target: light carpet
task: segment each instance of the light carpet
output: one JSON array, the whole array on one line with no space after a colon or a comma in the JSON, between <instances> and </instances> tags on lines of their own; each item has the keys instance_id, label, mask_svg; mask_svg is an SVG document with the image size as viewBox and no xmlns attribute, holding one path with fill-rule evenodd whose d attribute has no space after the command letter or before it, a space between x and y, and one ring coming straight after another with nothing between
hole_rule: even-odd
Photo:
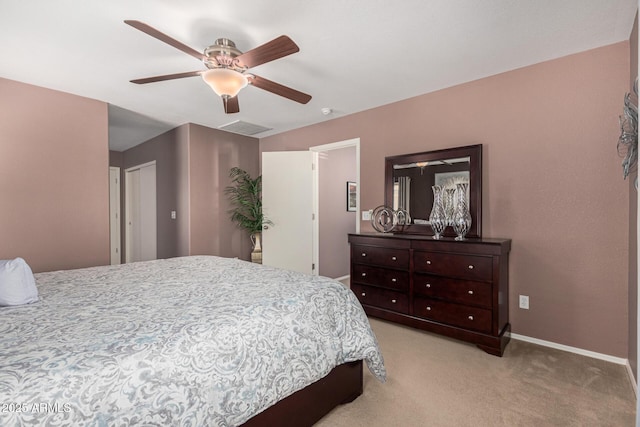
<instances>
[{"instance_id":1,"label":"light carpet","mask_svg":"<svg viewBox=\"0 0 640 427\"><path fill-rule=\"evenodd\" d=\"M625 367L605 361L512 339L501 358L486 353L473 345L415 329L372 318L370 322L380 344L388 374L387 383L381 384L364 368L364 393L352 403L339 406L317 423L318 427L458 426L635 426L635 395Z\"/></svg>"}]
</instances>

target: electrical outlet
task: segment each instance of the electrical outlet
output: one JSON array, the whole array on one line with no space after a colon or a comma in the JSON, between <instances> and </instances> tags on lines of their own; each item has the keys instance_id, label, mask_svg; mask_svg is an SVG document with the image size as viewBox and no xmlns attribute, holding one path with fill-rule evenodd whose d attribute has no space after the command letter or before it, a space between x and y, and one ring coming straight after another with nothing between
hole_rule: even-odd
<instances>
[{"instance_id":1,"label":"electrical outlet","mask_svg":"<svg viewBox=\"0 0 640 427\"><path fill-rule=\"evenodd\" d=\"M372 210L367 210L369 211L362 211L362 220L367 221L367 220L371 220Z\"/></svg>"},{"instance_id":2,"label":"electrical outlet","mask_svg":"<svg viewBox=\"0 0 640 427\"><path fill-rule=\"evenodd\" d=\"M529 296L524 295L520 295L519 298L519 308L524 309L529 309Z\"/></svg>"}]
</instances>

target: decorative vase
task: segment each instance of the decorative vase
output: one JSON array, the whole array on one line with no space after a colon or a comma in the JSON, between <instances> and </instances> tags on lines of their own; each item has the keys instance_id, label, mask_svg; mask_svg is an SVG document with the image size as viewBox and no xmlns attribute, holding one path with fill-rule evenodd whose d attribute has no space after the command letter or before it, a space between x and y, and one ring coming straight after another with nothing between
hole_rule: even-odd
<instances>
[{"instance_id":1,"label":"decorative vase","mask_svg":"<svg viewBox=\"0 0 640 427\"><path fill-rule=\"evenodd\" d=\"M454 199L456 189L454 188L448 187L444 189L444 207L447 226L453 226L453 219L455 208L455 197Z\"/></svg>"},{"instance_id":2,"label":"decorative vase","mask_svg":"<svg viewBox=\"0 0 640 427\"><path fill-rule=\"evenodd\" d=\"M394 212L396 225L398 226L400 231L403 231L405 227L411 224L411 219L410 215L408 211L404 209L400 209Z\"/></svg>"},{"instance_id":3,"label":"decorative vase","mask_svg":"<svg viewBox=\"0 0 640 427\"><path fill-rule=\"evenodd\" d=\"M252 243L251 261L254 263L262 264L262 259L261 236L261 232L257 232L250 235Z\"/></svg>"},{"instance_id":4,"label":"decorative vase","mask_svg":"<svg viewBox=\"0 0 640 427\"><path fill-rule=\"evenodd\" d=\"M460 183L456 185L456 204L453 219L453 228L457 236L454 240L464 240L471 226L472 221L468 204L467 195L468 183Z\"/></svg>"},{"instance_id":5,"label":"decorative vase","mask_svg":"<svg viewBox=\"0 0 640 427\"><path fill-rule=\"evenodd\" d=\"M429 218L430 224L434 234L433 239L440 239L443 232L447 225L447 222L443 202L442 194L443 194L441 186L434 185L432 187L434 198L433 206Z\"/></svg>"}]
</instances>

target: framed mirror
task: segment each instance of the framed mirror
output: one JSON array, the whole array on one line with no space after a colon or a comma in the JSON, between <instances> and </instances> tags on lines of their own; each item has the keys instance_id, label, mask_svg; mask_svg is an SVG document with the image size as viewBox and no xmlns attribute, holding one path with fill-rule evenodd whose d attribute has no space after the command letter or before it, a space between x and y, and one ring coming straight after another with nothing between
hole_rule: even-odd
<instances>
[{"instance_id":1,"label":"framed mirror","mask_svg":"<svg viewBox=\"0 0 640 427\"><path fill-rule=\"evenodd\" d=\"M434 198L432 186L437 185L451 187L460 182L468 182L468 203L472 221L471 228L465 237L474 238L481 238L482 214L482 144L474 145L417 153L385 157L385 205L395 210L402 209L406 210L411 218L411 222L400 230L397 229L393 232L433 235L429 220ZM455 233L449 225L442 234L445 236L455 237Z\"/></svg>"}]
</instances>

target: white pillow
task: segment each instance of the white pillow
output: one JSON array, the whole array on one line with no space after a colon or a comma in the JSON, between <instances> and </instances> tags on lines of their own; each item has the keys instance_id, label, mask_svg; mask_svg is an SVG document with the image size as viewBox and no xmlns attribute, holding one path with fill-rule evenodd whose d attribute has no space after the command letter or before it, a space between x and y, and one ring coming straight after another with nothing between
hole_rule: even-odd
<instances>
[{"instance_id":1,"label":"white pillow","mask_svg":"<svg viewBox=\"0 0 640 427\"><path fill-rule=\"evenodd\" d=\"M38 293L34 277L32 271L24 259L19 257L12 260L0 260L0 306L9 306L26 304L38 301Z\"/></svg>"}]
</instances>

